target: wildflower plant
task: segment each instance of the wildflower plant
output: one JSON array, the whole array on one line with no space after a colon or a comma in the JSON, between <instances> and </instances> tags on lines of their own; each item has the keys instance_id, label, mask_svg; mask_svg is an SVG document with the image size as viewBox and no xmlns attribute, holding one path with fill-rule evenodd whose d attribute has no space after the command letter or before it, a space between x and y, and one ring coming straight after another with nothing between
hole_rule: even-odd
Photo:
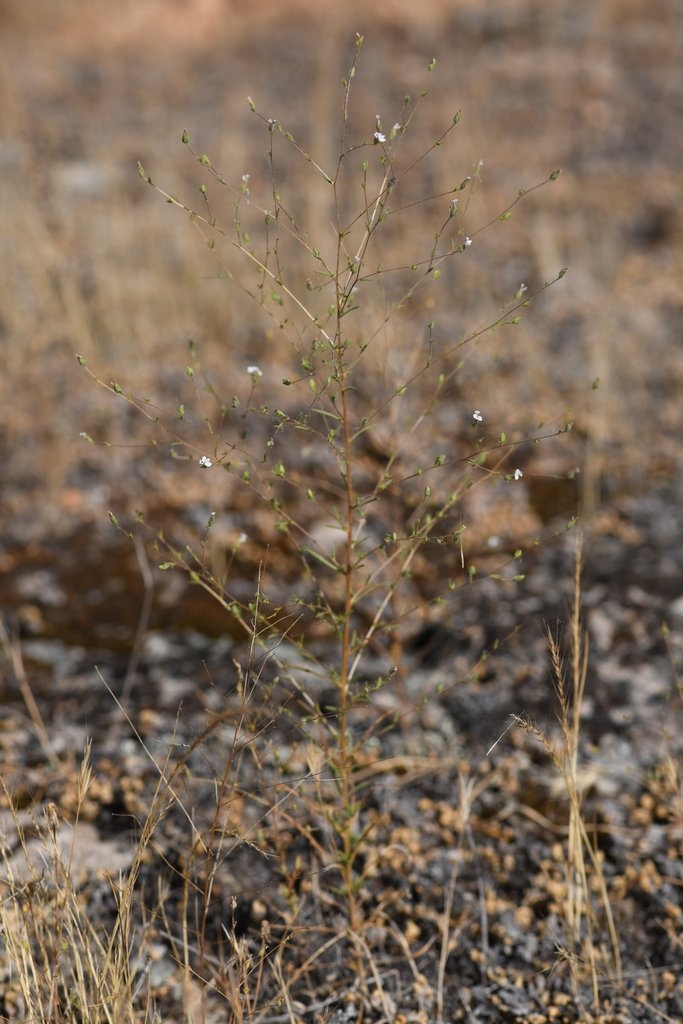
<instances>
[{"instance_id":1,"label":"wildflower plant","mask_svg":"<svg viewBox=\"0 0 683 1024\"><path fill-rule=\"evenodd\" d=\"M265 116L248 100L267 140L267 175L241 169L234 180L182 135L182 142L203 171L198 203L186 202L162 189L141 165L140 176L191 223L233 287L248 297L268 342L228 380L203 366L194 342L186 372L188 396L171 410L116 383L94 378L139 411L153 425L157 452L165 442L184 476L200 468L219 480L222 509L259 510L233 548L253 542L261 551L250 597L229 572L234 556L210 541L221 511L211 512L196 544L176 542L158 530L154 538L162 569L186 571L191 581L210 593L250 638L248 664L240 669L244 702L256 701L259 682L270 674L289 695L283 702L297 711L322 825L318 835L306 835L324 869L330 896L346 922L343 931L359 979L368 972L364 928L372 914L363 889L372 824L363 811L364 780L383 712L373 709L376 692L404 673L403 646L429 599L453 599L480 576L467 548L467 507L472 493L482 486L522 487L523 470L514 462L517 447L565 432L571 423L546 428L532 437L489 431L482 395L464 397L458 390L459 374L479 342L492 331L515 326L537 296L565 272L533 291L522 283L482 324L456 336L435 317L419 324L411 310L450 304L459 269L529 193L558 177L555 170L540 184L518 192L498 215L479 227L472 223L471 206L481 171L481 161L443 190L425 195L422 172L458 128L459 111L425 152L410 151L410 127L428 91L415 102L405 97L390 129L379 114L358 128L352 114L353 87L363 40L358 36L351 66L343 83L339 142L334 165L324 167L279 119ZM292 169L307 175L319 201L298 212L278 179ZM284 783L276 812L296 834L293 803L301 787ZM517 569L522 551L498 554ZM408 237L415 250L408 259L402 253ZM306 218L322 208L326 219Z\"/></svg>"}]
</instances>

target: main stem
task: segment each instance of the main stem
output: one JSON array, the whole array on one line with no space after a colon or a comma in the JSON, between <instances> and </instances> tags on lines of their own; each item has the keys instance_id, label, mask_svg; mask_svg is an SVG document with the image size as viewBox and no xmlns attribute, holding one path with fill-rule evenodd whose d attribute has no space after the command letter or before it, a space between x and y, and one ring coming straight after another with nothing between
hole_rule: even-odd
<instances>
[{"instance_id":1,"label":"main stem","mask_svg":"<svg viewBox=\"0 0 683 1024\"><path fill-rule=\"evenodd\" d=\"M341 335L341 323L338 322L335 341L337 346L337 374L340 391L340 406L343 429L343 473L345 500L345 528L344 585L340 660L338 685L339 689L339 761L338 765L342 816L340 834L343 849L342 874L347 899L349 932L354 933L361 922L355 894L353 863L355 858L354 841L354 826L356 817L352 751L348 734L348 721L350 706L350 668L351 664L353 587L354 537L356 499L352 477L352 447L343 341Z\"/></svg>"}]
</instances>

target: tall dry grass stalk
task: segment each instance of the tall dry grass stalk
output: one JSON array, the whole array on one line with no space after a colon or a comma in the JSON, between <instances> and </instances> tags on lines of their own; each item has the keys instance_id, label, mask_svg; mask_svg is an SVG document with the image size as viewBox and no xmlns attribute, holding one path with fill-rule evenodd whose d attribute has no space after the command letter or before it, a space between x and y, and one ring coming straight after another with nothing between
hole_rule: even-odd
<instances>
[{"instance_id":1,"label":"tall dry grass stalk","mask_svg":"<svg viewBox=\"0 0 683 1024\"><path fill-rule=\"evenodd\" d=\"M588 969L595 1008L599 1006L604 983L622 985L620 942L611 906L608 882L604 870L604 859L589 831L584 812L584 804L587 776L580 754L582 713L589 662L588 640L582 624L581 607L582 541L579 535L577 542L574 571L572 608L567 639L547 628L547 639L558 711L559 741L554 740L543 728L524 716L516 720L545 750L558 773L562 791L568 803L568 819L564 866L565 884L562 904L566 929L566 942L558 944L558 957L568 964L576 995Z\"/></svg>"}]
</instances>

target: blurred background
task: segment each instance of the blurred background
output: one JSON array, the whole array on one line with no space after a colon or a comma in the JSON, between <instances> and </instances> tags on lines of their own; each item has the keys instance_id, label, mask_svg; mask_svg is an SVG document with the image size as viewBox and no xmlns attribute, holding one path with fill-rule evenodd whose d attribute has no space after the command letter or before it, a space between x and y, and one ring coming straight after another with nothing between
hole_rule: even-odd
<instances>
[{"instance_id":1,"label":"blurred background","mask_svg":"<svg viewBox=\"0 0 683 1024\"><path fill-rule=\"evenodd\" d=\"M272 324L227 280L186 218L139 178L137 161L160 187L191 205L198 203L201 169L181 141L182 132L234 183L247 174L254 190L269 188L268 133L246 99L252 97L261 116L279 119L322 166L331 166L338 151L344 77L352 61L357 32L365 36L349 113L352 136L369 139L379 112L386 127L401 119L403 97L429 89L405 142L415 154L428 149L461 109L462 120L413 183L424 195L451 188L483 162L463 227L476 243L437 292L407 310L396 330L406 345L433 319L442 337L458 337L489 319L524 281L534 291L569 266L568 275L539 298L520 326L483 343L475 361L467 366L454 402L484 410L492 429L526 432L574 420L575 432L530 465L525 482L581 469L596 510L626 493L654 491L680 473L683 276L683 9L677 0L489 0L350 2L199 0L51 0L0 0L0 457L0 529L5 577L39 555L43 543L75 546L79 566L96 561L98 548L81 541L93 522L110 530L107 512L220 500L213 481L150 447L149 423L85 375L73 355L78 352L98 376L171 408L185 400L188 339L195 340L215 382L229 394L249 393L244 367L258 363L276 381L298 367ZM282 156L280 188L305 221L326 225L327 210L307 164ZM561 178L527 197L508 222L477 238L475 231L557 167ZM397 252L421 252L433 229L427 217L419 244L420 221L410 220ZM113 447L90 446L83 434Z\"/></svg>"}]
</instances>

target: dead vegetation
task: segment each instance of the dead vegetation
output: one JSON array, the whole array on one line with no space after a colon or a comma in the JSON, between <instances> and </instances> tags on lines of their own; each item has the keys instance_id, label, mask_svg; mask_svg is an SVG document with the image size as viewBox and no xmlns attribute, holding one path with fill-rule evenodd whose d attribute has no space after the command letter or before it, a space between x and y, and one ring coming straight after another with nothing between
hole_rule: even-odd
<instances>
[{"instance_id":1,"label":"dead vegetation","mask_svg":"<svg viewBox=\"0 0 683 1024\"><path fill-rule=\"evenodd\" d=\"M307 1021L667 1021L683 1016L681 970L680 422L681 222L676 203L681 140L676 5L612 2L584 11L567 4L383 4L381 12L263 4L257 16L219 0L162 6L148 0L110 17L104 5L0 6L2 111L0 199L4 213L0 451L4 694L0 1016L21 1021ZM378 402L432 319L445 339L487 324L522 281L534 292L567 264L572 272L518 327L482 340L454 375L431 437L462 445L462 419L484 404L491 435L523 439L573 420L571 435L519 448L520 488L474 488L448 508L450 547L423 545L410 562L413 578L388 647L374 641L372 601L357 612L370 639L357 688L346 691L300 658L296 629L309 628L317 666L326 663L332 633L317 619L262 619L258 593L309 601L296 546L246 490L188 470L149 418L88 382L74 361L75 351L109 385L165 411L165 424L201 393L187 378L188 340L196 341L202 373L250 406L246 366L263 365L276 381L292 373L293 351L270 320L223 280L206 249L138 177L137 164L189 207L197 203L197 164L180 144L182 131L234 179L268 192L270 168L245 97L282 122L326 165L337 144L342 77L356 30L366 35L366 57L354 117L391 124L406 91L418 91L428 61L439 59L426 120L410 142L420 154L461 107L463 123L415 188L437 195L484 161L469 215L479 225L497 216L519 189L563 167L551 193L535 193L490 246L476 244L438 292L410 296L392 334L380 335L362 399ZM235 586L244 628L235 629L176 573L165 577L120 534L130 529L169 540L172 560L191 542L199 553L199 583ZM329 223L329 198L284 155L277 172L308 224ZM288 461L299 475L288 499L316 545L324 541L301 495L323 467L302 445ZM368 429L358 466L365 481L391 456L400 416ZM420 498L386 492L380 522L397 535ZM433 600L468 557L483 578L440 604ZM564 525L579 505L585 526L583 582ZM395 240L397 260L410 263L420 215ZM267 435L258 415L248 440L256 449ZM263 647L265 621L276 638Z\"/></svg>"}]
</instances>

